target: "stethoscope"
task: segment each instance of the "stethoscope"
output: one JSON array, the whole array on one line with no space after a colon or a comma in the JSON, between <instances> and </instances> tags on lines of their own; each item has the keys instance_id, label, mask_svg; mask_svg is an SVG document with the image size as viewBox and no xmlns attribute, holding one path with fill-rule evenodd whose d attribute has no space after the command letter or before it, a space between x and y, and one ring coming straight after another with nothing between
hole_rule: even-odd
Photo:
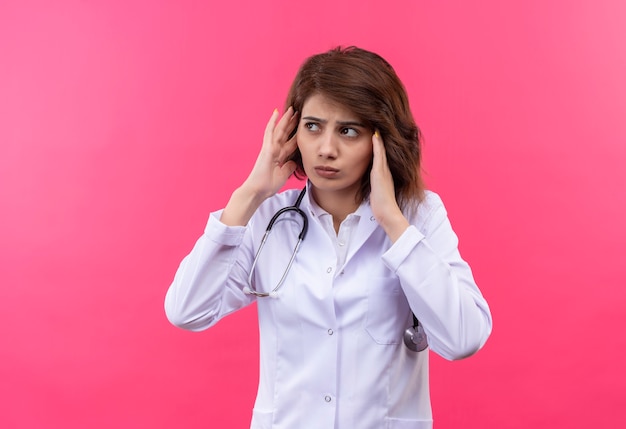
<instances>
[{"instance_id":1,"label":"stethoscope","mask_svg":"<svg viewBox=\"0 0 626 429\"><path fill-rule=\"evenodd\" d=\"M300 193L294 205L285 207L276 212L269 222L253 261L252 267L248 276L248 286L244 287L243 291L247 294L251 294L261 298L266 297L278 298L277 292L283 284L292 265L301 243L306 235L308 227L308 217L299 207L302 200L306 192L306 186ZM281 278L276 286L269 293L265 292L260 292L252 289L252 277L261 252L277 219L286 212L295 212L301 216L302 220L302 228L288 264Z\"/></svg>"},{"instance_id":2,"label":"stethoscope","mask_svg":"<svg viewBox=\"0 0 626 429\"><path fill-rule=\"evenodd\" d=\"M242 289L244 293L261 298L269 297L274 298L278 298L278 291L283 285L297 254L299 248L306 235L308 228L308 218L306 214L299 206L306 192L306 187L304 187L299 194L297 199L293 205L282 208L273 215L268 224L259 246L256 252L248 278L248 285ZM296 212L302 219L302 226L295 246L287 266L282 276L276 286L269 292L261 292L257 291L252 288L252 278L261 252L270 234L275 223L279 217L288 212ZM427 337L423 328L416 316L412 313L413 321L413 326L406 329L403 337L406 347L410 350L417 352L425 350L428 346Z\"/></svg>"}]
</instances>

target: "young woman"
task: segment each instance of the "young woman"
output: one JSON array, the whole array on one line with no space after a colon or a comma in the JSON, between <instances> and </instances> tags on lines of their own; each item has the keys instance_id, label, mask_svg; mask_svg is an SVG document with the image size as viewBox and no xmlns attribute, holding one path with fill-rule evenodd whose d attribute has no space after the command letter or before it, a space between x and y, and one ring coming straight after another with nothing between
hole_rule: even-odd
<instances>
[{"instance_id":1,"label":"young woman","mask_svg":"<svg viewBox=\"0 0 626 429\"><path fill-rule=\"evenodd\" d=\"M477 287L468 264L460 257L455 236L439 196L424 189L420 173L420 134L411 114L406 91L390 65L377 54L353 47L345 49L338 48L309 58L301 67L288 95L286 112L281 116L275 111L268 123L258 158L246 181L234 192L225 208L210 215L206 229L189 255L182 262L164 301L167 316L175 326L196 331L211 327L223 317L257 301L260 332L260 379L251 428L336 428L340 429L431 428L432 420L428 379L428 354L423 333L431 350L450 360L470 356L482 347L491 332L492 322L489 307ZM292 174L307 178L306 188L278 193ZM269 223L272 231L264 238Z\"/></svg>"}]
</instances>

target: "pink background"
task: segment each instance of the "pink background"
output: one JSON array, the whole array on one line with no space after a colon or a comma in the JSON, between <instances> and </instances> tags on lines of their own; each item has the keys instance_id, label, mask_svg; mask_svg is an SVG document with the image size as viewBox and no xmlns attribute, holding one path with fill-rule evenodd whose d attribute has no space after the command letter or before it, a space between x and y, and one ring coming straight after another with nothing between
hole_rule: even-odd
<instances>
[{"instance_id":1,"label":"pink background","mask_svg":"<svg viewBox=\"0 0 626 429\"><path fill-rule=\"evenodd\" d=\"M274 107L281 107L289 84L304 57L340 45L354 44L379 52L394 65L410 94L414 114L425 135L425 163L430 187L442 195L461 240L460 246L493 310L494 332L483 351L469 360L449 363L433 355L432 388L436 428L553 428L620 427L626 420L625 318L626 298L626 4L622 1L359 1L318 0L314 2L248 1L69 1L4 0L0 7L0 428L247 428L257 384L257 334L254 307L237 313L207 332L192 334L169 326L163 311L163 297L179 263L202 231L209 211L222 207L233 189L244 179L256 156L265 124Z\"/></svg>"}]
</instances>

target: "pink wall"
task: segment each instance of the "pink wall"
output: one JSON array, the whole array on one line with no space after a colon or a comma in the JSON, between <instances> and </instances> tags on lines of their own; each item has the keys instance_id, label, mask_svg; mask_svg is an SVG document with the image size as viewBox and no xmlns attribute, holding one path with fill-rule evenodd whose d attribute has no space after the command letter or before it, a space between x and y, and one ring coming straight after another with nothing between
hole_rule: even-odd
<instances>
[{"instance_id":1,"label":"pink wall","mask_svg":"<svg viewBox=\"0 0 626 429\"><path fill-rule=\"evenodd\" d=\"M407 1L221 2L214 7L200 1L66 1L8 0L0 3L0 377L0 428L246 428L257 383L255 309L240 312L200 335L171 328L161 309L164 295L179 262L202 231L208 212L222 206L253 163L267 117L282 101L298 65L307 56L340 44L355 44L379 52L393 64L409 90L414 112L426 138L426 166L431 187L444 197L465 255L494 311L494 333L484 350L470 360L451 363L435 357L432 366L433 405L437 428L494 428L617 427L626 420L624 310L626 306L626 197L626 6L622 0L437 2Z\"/></svg>"}]
</instances>

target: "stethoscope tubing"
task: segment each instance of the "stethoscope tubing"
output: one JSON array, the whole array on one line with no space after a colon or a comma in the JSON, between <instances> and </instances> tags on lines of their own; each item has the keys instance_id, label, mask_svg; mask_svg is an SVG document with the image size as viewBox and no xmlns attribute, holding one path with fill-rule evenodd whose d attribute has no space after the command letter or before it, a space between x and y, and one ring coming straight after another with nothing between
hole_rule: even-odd
<instances>
[{"instance_id":1,"label":"stethoscope tubing","mask_svg":"<svg viewBox=\"0 0 626 429\"><path fill-rule=\"evenodd\" d=\"M306 186L300 193L294 205L285 207L277 211L270 220L255 255L248 277L248 286L243 288L243 292L261 298L267 297L278 298L278 291L283 285L292 266L300 246L305 237L308 230L308 218L306 214L299 206L306 192ZM257 263L261 252L272 230L274 224L281 215L290 211L294 211L301 216L303 223L301 231L287 266L276 286L269 292L263 292L257 291L252 288L252 280ZM404 334L404 342L407 348L415 352L420 352L428 348L428 340L423 328L414 313L412 313L413 322L413 326L407 329Z\"/></svg>"},{"instance_id":2,"label":"stethoscope tubing","mask_svg":"<svg viewBox=\"0 0 626 429\"><path fill-rule=\"evenodd\" d=\"M273 215L268 224L258 249L257 250L248 277L248 286L243 288L244 293L253 295L257 297L271 297L276 298L278 289L282 286L292 266L299 248L306 235L308 228L308 218L305 212L299 206L306 192L306 186L301 191L294 205L285 207L279 210ZM301 216L303 223L298 239L286 268L280 280L271 292L260 292L252 289L252 278L261 252L270 234L275 223L280 216L289 211L294 211Z\"/></svg>"}]
</instances>

